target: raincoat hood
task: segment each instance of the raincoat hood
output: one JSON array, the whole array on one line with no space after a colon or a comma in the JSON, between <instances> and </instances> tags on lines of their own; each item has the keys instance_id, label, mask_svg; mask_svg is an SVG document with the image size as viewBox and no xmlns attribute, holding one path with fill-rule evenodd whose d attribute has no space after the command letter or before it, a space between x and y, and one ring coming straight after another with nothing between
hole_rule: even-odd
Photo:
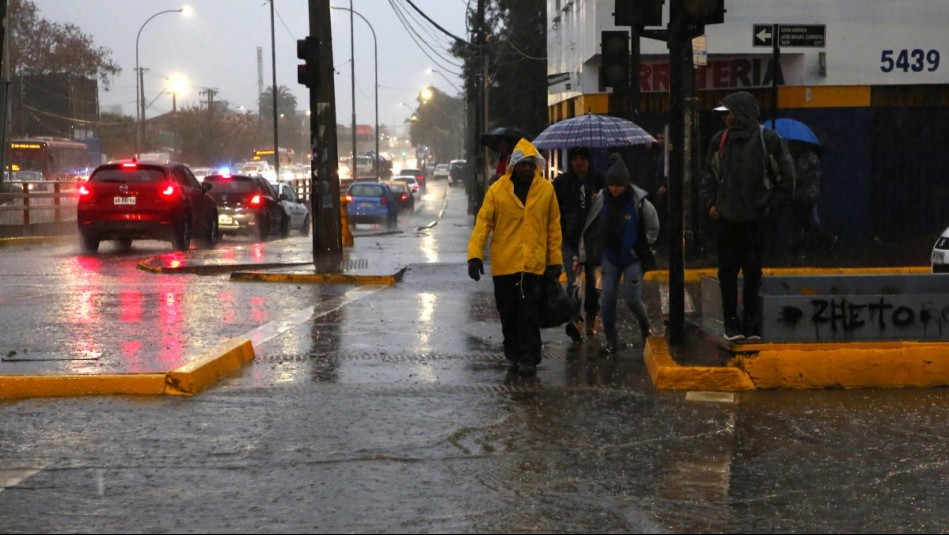
<instances>
[{"instance_id":1,"label":"raincoat hood","mask_svg":"<svg viewBox=\"0 0 949 535\"><path fill-rule=\"evenodd\" d=\"M537 148L529 141L523 137L515 146L511 154L506 171L508 175L512 172L514 165L525 160L533 162L538 170L544 169L546 163L545 159L541 156Z\"/></svg>"},{"instance_id":2,"label":"raincoat hood","mask_svg":"<svg viewBox=\"0 0 949 535\"><path fill-rule=\"evenodd\" d=\"M734 115L735 121L732 128L739 130L752 130L757 131L759 122L760 113L758 103L754 96L747 92L739 91L730 94L723 99L721 103L726 109Z\"/></svg>"}]
</instances>

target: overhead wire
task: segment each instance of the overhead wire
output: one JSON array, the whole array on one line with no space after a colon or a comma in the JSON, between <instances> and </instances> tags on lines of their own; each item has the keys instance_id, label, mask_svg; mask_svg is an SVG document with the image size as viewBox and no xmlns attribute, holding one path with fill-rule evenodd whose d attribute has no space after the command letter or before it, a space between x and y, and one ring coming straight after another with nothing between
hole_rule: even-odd
<instances>
[{"instance_id":1,"label":"overhead wire","mask_svg":"<svg viewBox=\"0 0 949 535\"><path fill-rule=\"evenodd\" d=\"M462 64L444 56L441 51L436 48L422 36L417 31L414 24L409 20L405 8L399 5L398 0L389 0L389 3L403 27L405 28L411 38L425 55L439 67L439 70L449 71L457 76ZM446 67L444 63L448 63L452 68ZM435 58L432 54L439 57L441 61ZM444 50L450 48L445 45ZM425 25L419 24L420 28Z\"/></svg>"}]
</instances>

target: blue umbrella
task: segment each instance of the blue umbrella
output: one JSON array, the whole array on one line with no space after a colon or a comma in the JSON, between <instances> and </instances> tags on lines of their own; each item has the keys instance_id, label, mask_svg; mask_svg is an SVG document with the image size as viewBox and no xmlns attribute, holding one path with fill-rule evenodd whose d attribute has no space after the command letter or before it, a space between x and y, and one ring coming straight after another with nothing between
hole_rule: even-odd
<instances>
[{"instance_id":1,"label":"blue umbrella","mask_svg":"<svg viewBox=\"0 0 949 535\"><path fill-rule=\"evenodd\" d=\"M612 116L592 114L588 114L564 120L551 125L537 136L533 142L536 147L543 150L566 149L577 147L598 148L607 148L629 146L653 143L657 142L655 138L632 121Z\"/></svg>"},{"instance_id":2,"label":"blue umbrella","mask_svg":"<svg viewBox=\"0 0 949 535\"><path fill-rule=\"evenodd\" d=\"M775 121L772 128L772 121L766 121L762 123L763 126L774 129L781 137L787 141L798 141L820 146L821 144L814 132L805 124L799 121L788 118L780 118Z\"/></svg>"}]
</instances>

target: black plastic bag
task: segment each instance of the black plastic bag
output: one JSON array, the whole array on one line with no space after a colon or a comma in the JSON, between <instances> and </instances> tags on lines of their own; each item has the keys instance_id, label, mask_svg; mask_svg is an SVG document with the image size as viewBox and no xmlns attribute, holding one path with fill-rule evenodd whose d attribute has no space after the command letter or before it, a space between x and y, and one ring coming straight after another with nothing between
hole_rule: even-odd
<instances>
[{"instance_id":1,"label":"black plastic bag","mask_svg":"<svg viewBox=\"0 0 949 535\"><path fill-rule=\"evenodd\" d=\"M554 277L544 274L544 297L541 321L541 328L550 328L557 327L562 325L571 319L572 313L571 301L562 285L560 284L559 277Z\"/></svg>"}]
</instances>

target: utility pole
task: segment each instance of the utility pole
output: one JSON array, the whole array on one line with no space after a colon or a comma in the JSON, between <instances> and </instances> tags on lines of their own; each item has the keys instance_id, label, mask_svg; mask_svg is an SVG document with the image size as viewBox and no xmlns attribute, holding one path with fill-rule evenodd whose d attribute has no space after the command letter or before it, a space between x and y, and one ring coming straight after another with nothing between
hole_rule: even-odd
<instances>
[{"instance_id":1,"label":"utility pole","mask_svg":"<svg viewBox=\"0 0 949 535\"><path fill-rule=\"evenodd\" d=\"M276 66L275 38L274 21L274 0L270 0L272 61L272 92L273 114L273 134L274 156L274 163L275 173L278 180L280 176L280 164L278 128L277 91Z\"/></svg>"},{"instance_id":2,"label":"utility pole","mask_svg":"<svg viewBox=\"0 0 949 535\"><path fill-rule=\"evenodd\" d=\"M486 86L487 68L485 55L486 51L485 34L485 0L478 0L477 15L477 30L475 47L477 56L477 64L475 112L474 137L479 141L480 133L484 130L486 109ZM487 187L487 176L485 172L485 148L480 145L480 141L475 142L476 154L473 179L474 185L471 196L472 208L472 213L477 214L480 208L483 197Z\"/></svg>"},{"instance_id":3,"label":"utility pole","mask_svg":"<svg viewBox=\"0 0 949 535\"><path fill-rule=\"evenodd\" d=\"M0 0L0 92L2 92L2 98L0 98L0 186L4 181L4 171L6 167L6 138L8 114L9 75L8 77L9 65L5 58L6 48L7 0Z\"/></svg>"},{"instance_id":4,"label":"utility pole","mask_svg":"<svg viewBox=\"0 0 949 535\"><path fill-rule=\"evenodd\" d=\"M314 216L313 248L314 264L318 271L340 271L343 251L340 215L340 199L336 126L335 90L332 45L331 13L329 0L309 0L309 41L306 45L307 65L303 72L316 72L315 76L306 75L309 92L311 159L311 212ZM298 56L302 53L298 41Z\"/></svg>"}]
</instances>

